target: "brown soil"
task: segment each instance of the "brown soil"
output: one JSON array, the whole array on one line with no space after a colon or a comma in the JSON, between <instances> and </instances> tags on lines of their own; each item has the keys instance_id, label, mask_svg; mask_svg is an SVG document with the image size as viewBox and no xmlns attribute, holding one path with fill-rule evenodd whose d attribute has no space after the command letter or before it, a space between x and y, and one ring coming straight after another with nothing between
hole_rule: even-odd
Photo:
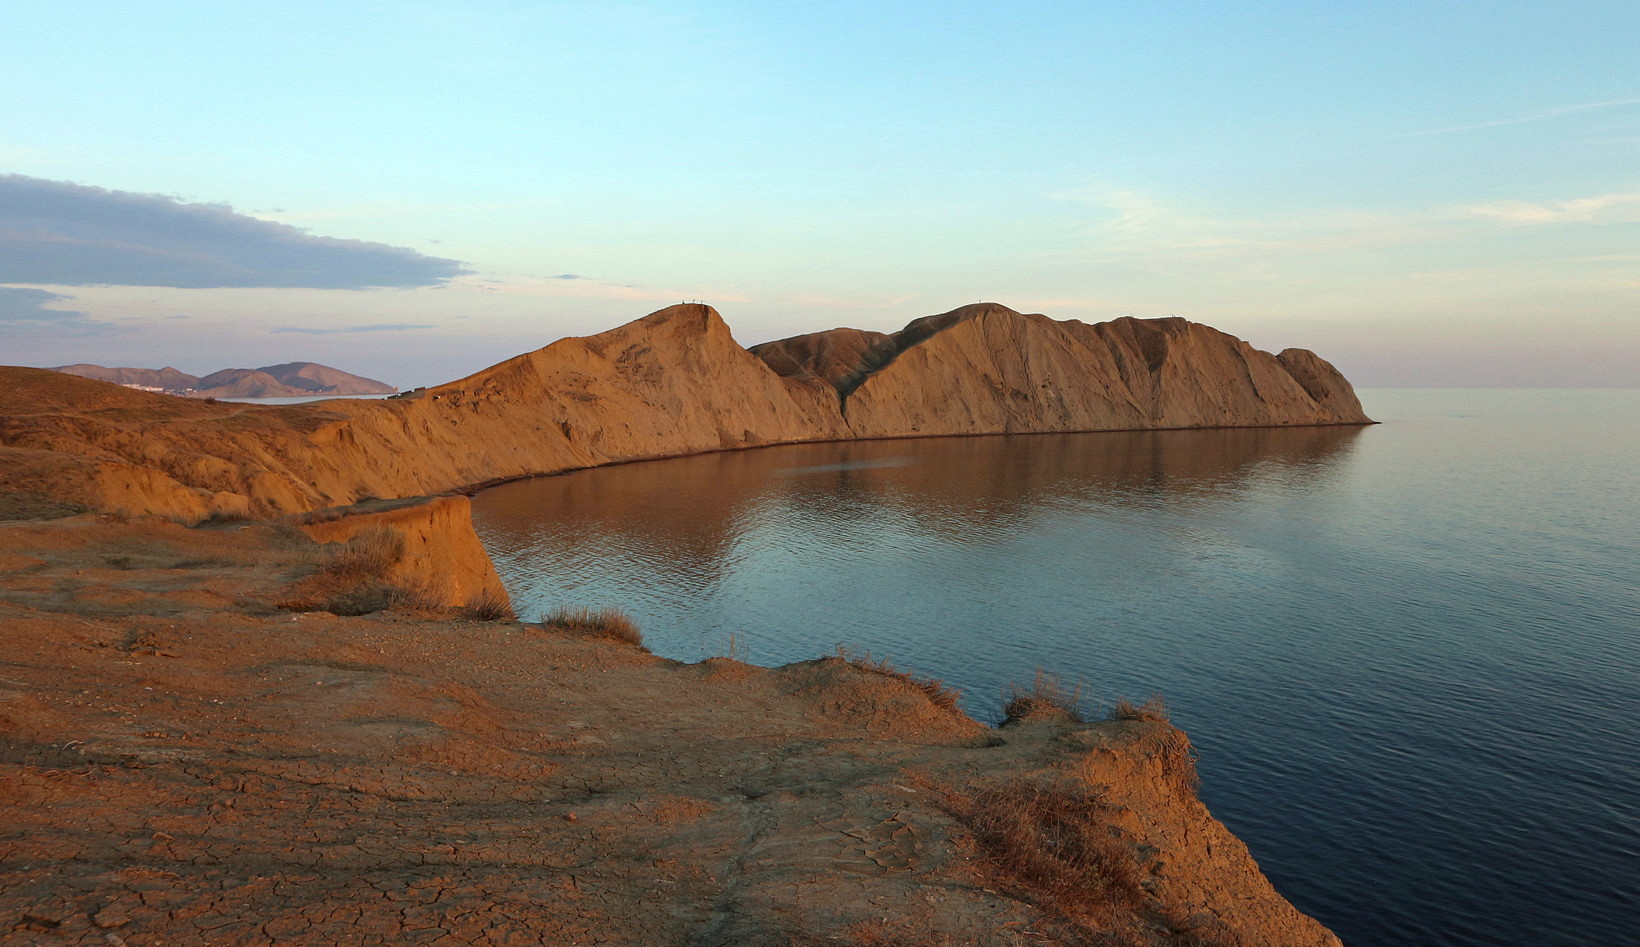
<instances>
[{"instance_id":1,"label":"brown soil","mask_svg":"<svg viewBox=\"0 0 1640 947\"><path fill-rule=\"evenodd\" d=\"M0 524L0 731L0 944L756 944L1333 943L1332 936L1273 892L1242 847L1198 804L1179 771L1190 767L1184 735L1161 724L1033 721L994 731L938 704L918 683L830 658L767 671L723 658L686 666L631 647L513 622L472 622L430 609L402 607L355 617L278 609L337 555L294 528L256 523L187 528L160 519L92 516ZM991 844L998 818L979 809L1024 796L1064 808L1121 886L1044 884ZM1032 844L1030 810L1010 822L1013 846Z\"/></svg>"}]
</instances>

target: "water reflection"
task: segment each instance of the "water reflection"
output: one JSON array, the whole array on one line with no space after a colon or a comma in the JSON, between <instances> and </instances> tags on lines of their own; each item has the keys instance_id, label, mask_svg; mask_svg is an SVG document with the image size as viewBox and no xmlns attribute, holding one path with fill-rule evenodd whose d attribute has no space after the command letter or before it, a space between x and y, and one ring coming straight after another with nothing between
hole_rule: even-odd
<instances>
[{"instance_id":1,"label":"water reflection","mask_svg":"<svg viewBox=\"0 0 1640 947\"><path fill-rule=\"evenodd\" d=\"M1243 500L1276 486L1290 499L1331 478L1362 429L1340 427L978 437L794 445L612 467L504 485L486 492L475 501L475 519L522 614L530 616L559 605L618 605L636 614L659 652L686 659L702 657L732 630L772 644L772 636L791 640L758 656L765 661L802 658L827 649L882 609L860 602L940 594L948 586L966 600L1014 582L1020 570L1040 569L1073 554L1081 577L1119 585L1119 573L1140 564L1177 574L1177 559L1123 540L1138 510L1190 511ZM1237 545L1189 518L1163 527L1172 545L1203 561L1226 562L1237 557ZM827 624L822 634L790 628L799 614ZM1101 519L1090 543L1086 520ZM785 630L765 626L776 615Z\"/></svg>"},{"instance_id":2,"label":"water reflection","mask_svg":"<svg viewBox=\"0 0 1640 947\"><path fill-rule=\"evenodd\" d=\"M1161 691L1200 751L1204 801L1244 840L1283 893L1353 943L1543 946L1627 942L1633 899L1610 879L1634 876L1640 663L1640 508L1633 501L1640 440L1617 435L1640 426L1640 394L1612 392L1378 392L1371 413L1388 421L1375 428L1274 429L949 439L795 446L610 468L494 488L475 500L475 520L524 616L557 604L619 605L635 615L654 651L686 660L725 652L732 632L743 656L766 665L813 657L841 642L957 684L979 717L995 710L1001 688L1044 667L1087 682L1097 698Z\"/></svg>"}]
</instances>

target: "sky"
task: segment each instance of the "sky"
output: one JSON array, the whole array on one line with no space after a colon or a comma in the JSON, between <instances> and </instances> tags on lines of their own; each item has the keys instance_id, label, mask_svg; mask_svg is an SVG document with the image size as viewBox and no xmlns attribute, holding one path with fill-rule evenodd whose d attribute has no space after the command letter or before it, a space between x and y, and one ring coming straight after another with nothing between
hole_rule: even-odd
<instances>
[{"instance_id":1,"label":"sky","mask_svg":"<svg viewBox=\"0 0 1640 947\"><path fill-rule=\"evenodd\" d=\"M1313 348L1360 386L1640 386L1640 5L1622 2L960 2L256 2L9 2L0 60L0 364L171 366L193 373L309 359L406 387L447 381L565 336L594 333L686 299L714 304L743 345L844 325L891 332L914 318L982 300L1067 320L1185 315L1269 349Z\"/></svg>"}]
</instances>

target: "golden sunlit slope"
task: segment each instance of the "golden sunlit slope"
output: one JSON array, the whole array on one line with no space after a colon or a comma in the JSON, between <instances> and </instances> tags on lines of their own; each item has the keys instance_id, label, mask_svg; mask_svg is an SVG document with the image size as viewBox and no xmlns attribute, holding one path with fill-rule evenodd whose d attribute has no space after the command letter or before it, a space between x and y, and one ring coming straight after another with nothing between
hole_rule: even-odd
<instances>
[{"instance_id":1,"label":"golden sunlit slope","mask_svg":"<svg viewBox=\"0 0 1640 947\"><path fill-rule=\"evenodd\" d=\"M1327 363L1299 349L1272 356L1213 329L1179 320L1120 320L1100 325L1060 322L986 303L919 320L893 337L844 329L760 346L756 355L738 345L715 310L703 305L676 305L599 335L561 340L448 384L381 401L331 401L295 406L206 405L32 369L0 369L1 490L32 491L99 509L160 513L190 520L214 513L273 515L350 504L363 499L432 495L499 480L618 462L784 442L901 436L1224 426L1367 423L1348 383Z\"/></svg>"}]
</instances>

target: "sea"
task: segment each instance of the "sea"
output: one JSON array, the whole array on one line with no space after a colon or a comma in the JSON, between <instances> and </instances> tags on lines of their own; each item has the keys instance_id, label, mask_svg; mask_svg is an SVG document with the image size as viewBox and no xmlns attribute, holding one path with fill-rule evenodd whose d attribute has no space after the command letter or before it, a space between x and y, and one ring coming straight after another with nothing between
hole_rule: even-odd
<instances>
[{"instance_id":1,"label":"sea","mask_svg":"<svg viewBox=\"0 0 1640 947\"><path fill-rule=\"evenodd\" d=\"M272 405L276 406L285 405L305 404L328 400L376 400L394 397L390 394L340 395L318 394L309 394L298 396L247 398L221 398L215 399L221 402Z\"/></svg>"},{"instance_id":2,"label":"sea","mask_svg":"<svg viewBox=\"0 0 1640 947\"><path fill-rule=\"evenodd\" d=\"M1202 800L1246 844L1279 891L1353 945L1575 945L1640 943L1640 390L1461 390L1362 390L1374 426L965 437L786 446L615 466L501 485L475 498L475 522L523 618L560 606L619 607L635 618L654 652L686 662L724 654L770 667L848 649L960 687L972 715L996 721L1005 690L1043 671L1084 692L1091 710L1159 693L1198 750Z\"/></svg>"}]
</instances>

